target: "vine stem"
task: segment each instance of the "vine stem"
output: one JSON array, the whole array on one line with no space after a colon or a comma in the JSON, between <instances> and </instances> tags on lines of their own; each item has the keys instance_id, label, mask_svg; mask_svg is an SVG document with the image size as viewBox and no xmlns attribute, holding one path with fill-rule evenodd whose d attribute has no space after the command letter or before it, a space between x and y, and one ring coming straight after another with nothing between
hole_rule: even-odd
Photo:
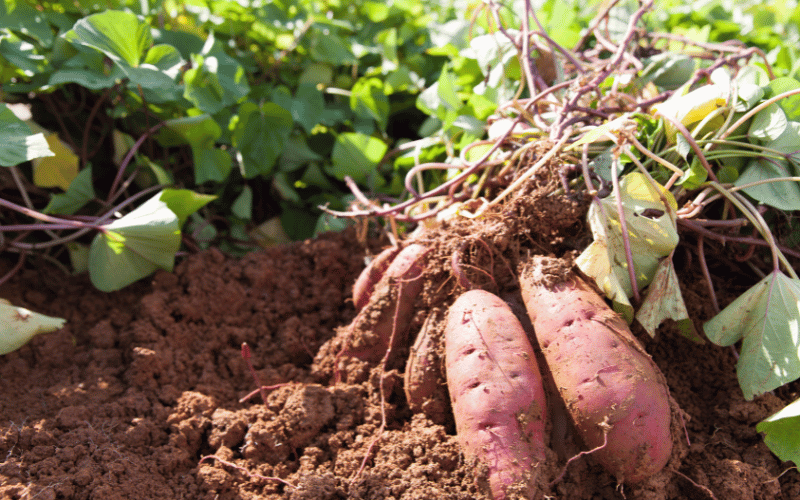
<instances>
[{"instance_id":1,"label":"vine stem","mask_svg":"<svg viewBox=\"0 0 800 500\"><path fill-rule=\"evenodd\" d=\"M720 136L717 140L723 140L745 123L756 114L770 105L782 99L793 95L800 94L800 87L780 94L771 98L756 106L747 112L741 117Z\"/></svg>"},{"instance_id":2,"label":"vine stem","mask_svg":"<svg viewBox=\"0 0 800 500\"><path fill-rule=\"evenodd\" d=\"M119 195L117 190L127 167L135 154L147 138L153 134L166 124L166 123L162 121L153 126L140 136L128 152L121 163L110 190L107 200L108 203L112 203Z\"/></svg>"},{"instance_id":3,"label":"vine stem","mask_svg":"<svg viewBox=\"0 0 800 500\"><path fill-rule=\"evenodd\" d=\"M621 227L621 231L631 287L634 300L637 305L640 301L640 297L631 247L625 214L622 201L622 195L620 186L618 169L621 170L619 155L615 155L612 167L612 182L614 191L616 195L616 206Z\"/></svg>"}]
</instances>

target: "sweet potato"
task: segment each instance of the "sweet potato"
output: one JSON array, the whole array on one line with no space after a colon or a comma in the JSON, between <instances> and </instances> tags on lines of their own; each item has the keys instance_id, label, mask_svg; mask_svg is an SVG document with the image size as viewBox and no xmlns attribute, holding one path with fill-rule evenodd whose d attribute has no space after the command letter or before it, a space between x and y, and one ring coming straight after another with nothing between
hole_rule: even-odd
<instances>
[{"instance_id":1,"label":"sweet potato","mask_svg":"<svg viewBox=\"0 0 800 500\"><path fill-rule=\"evenodd\" d=\"M430 311L409 353L404 380L404 387L406 396L410 409L416 413L423 412L433 423L444 424L448 413L447 396L446 388L442 381L442 365L443 359L441 351L444 346L444 328L445 310L437 308Z\"/></svg>"},{"instance_id":2,"label":"sweet potato","mask_svg":"<svg viewBox=\"0 0 800 500\"><path fill-rule=\"evenodd\" d=\"M427 250L423 245L411 244L399 252L376 286L367 305L361 311L343 333L345 340L340 356L350 356L373 363L381 360L389 348L395 348L405 342L413 311L414 301L421 292L423 285L422 275L424 266L423 257Z\"/></svg>"},{"instance_id":3,"label":"sweet potato","mask_svg":"<svg viewBox=\"0 0 800 500\"><path fill-rule=\"evenodd\" d=\"M375 257L371 261L360 274L353 287L353 300L356 310L359 311L368 303L376 285L384 275L387 269L400 251L399 247L394 246L385 249Z\"/></svg>"},{"instance_id":4,"label":"sweet potato","mask_svg":"<svg viewBox=\"0 0 800 500\"><path fill-rule=\"evenodd\" d=\"M488 486L494 499L520 496L531 499L536 490L539 468L545 457L544 429L547 410L544 391L534 352L523 328L507 304L495 295L481 290L473 290L462 294L450 308L445 329L446 373L459 443L467 457L478 460L487 472Z\"/></svg>"},{"instance_id":5,"label":"sweet potato","mask_svg":"<svg viewBox=\"0 0 800 500\"><path fill-rule=\"evenodd\" d=\"M600 448L592 454L620 482L638 482L661 470L669 460L672 450L670 396L664 377L624 322L587 283L556 258L534 257L524 265L519 277L523 298L546 362L579 435L589 449Z\"/></svg>"}]
</instances>

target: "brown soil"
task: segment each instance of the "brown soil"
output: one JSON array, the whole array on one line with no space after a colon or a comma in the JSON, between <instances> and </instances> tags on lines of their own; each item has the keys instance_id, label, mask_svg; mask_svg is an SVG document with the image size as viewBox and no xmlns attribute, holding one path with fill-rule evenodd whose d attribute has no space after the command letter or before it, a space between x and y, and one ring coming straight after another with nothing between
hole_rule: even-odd
<instances>
[{"instance_id":1,"label":"brown soil","mask_svg":"<svg viewBox=\"0 0 800 500\"><path fill-rule=\"evenodd\" d=\"M0 359L0 498L6 499L346 499L462 499L485 498L475 485L474 470L459 453L450 416L441 426L409 410L403 391L402 360L383 375L383 405L378 371L368 369L336 385L314 359L323 344L356 315L349 299L353 282L363 266L365 250L351 231L233 259L213 250L186 258L172 274L163 272L117 293L105 294L94 290L85 276L68 278L46 266L25 270L0 288L0 296L15 304L69 320L65 329L35 338L29 345ZM555 499L800 499L800 473L772 455L755 430L755 424L799 396L797 383L749 402L744 400L736 380L734 352L729 348L695 344L664 327L655 340L636 332L667 378L673 397L686 414L685 433L691 444L673 469L640 486L620 486L589 457L572 462L561 480L546 493ZM579 211L562 223L543 216L546 204L537 209L505 214L527 227L528 250L568 252L573 240L541 230L548 223L575 235ZM465 273L477 286L507 290L514 263L494 259L494 283L475 267L487 268L484 242L504 249L501 239L482 232L484 240L462 246ZM699 279L684 282L684 292L698 325L711 314L703 282ZM258 396L239 402L256 386L240 354L243 341L250 345L254 364L262 383L271 386L265 405ZM578 449L563 437L552 439L552 479L563 470L567 457ZM426 289L426 300L435 292L451 297L458 286L442 274L438 289ZM695 258L679 262L683 276L701 276ZM412 328L419 328L425 317L417 317ZM732 295L742 284L728 283ZM11 267L9 262L0 266L0 275Z\"/></svg>"}]
</instances>

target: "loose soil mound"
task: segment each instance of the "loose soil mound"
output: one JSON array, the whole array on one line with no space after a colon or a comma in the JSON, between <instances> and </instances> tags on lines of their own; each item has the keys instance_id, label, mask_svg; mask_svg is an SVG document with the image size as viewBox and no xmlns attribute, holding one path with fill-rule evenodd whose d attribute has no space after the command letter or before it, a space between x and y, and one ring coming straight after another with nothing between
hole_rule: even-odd
<instances>
[{"instance_id":1,"label":"loose soil mound","mask_svg":"<svg viewBox=\"0 0 800 500\"><path fill-rule=\"evenodd\" d=\"M69 320L66 327L57 333L42 335L23 348L0 359L0 498L8 499L275 499L484 499L474 485L473 471L458 451L451 420L439 426L407 409L399 366L383 376L385 402L381 404L378 372L369 370L361 381L335 384L310 368L321 346L356 315L349 298L353 281L363 267L365 250L351 231L233 259L213 250L186 258L173 273L159 272L151 280L108 295L94 290L85 277L66 278L47 266L25 270L0 289L0 296L18 305ZM639 487L620 487L588 457L575 461L549 493L556 499L705 499L784 499L800 499L800 475L771 454L755 431L755 424L797 396L798 385L746 402L736 382L734 352L708 344L699 346L663 328L655 340L639 335L667 378L674 398L687 414L686 433L691 443L679 469ZM241 343L248 342L261 383L273 386L264 405L258 396L239 402L255 385L241 357ZM698 322L708 318L702 282L686 282L684 292ZM576 448L563 433L552 438L553 457ZM560 456L555 472L562 470L567 457ZM692 275L693 264L687 261L684 275ZM531 225L543 218L527 213ZM483 243L475 242L473 251L478 254ZM481 272L469 276L480 282Z\"/></svg>"}]
</instances>

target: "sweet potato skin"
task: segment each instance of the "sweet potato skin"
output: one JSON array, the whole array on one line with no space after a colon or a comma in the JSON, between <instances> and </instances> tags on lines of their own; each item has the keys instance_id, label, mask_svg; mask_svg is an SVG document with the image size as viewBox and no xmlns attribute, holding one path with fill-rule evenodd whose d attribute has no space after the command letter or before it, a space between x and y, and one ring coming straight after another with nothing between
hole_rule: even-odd
<instances>
[{"instance_id":1,"label":"sweet potato skin","mask_svg":"<svg viewBox=\"0 0 800 500\"><path fill-rule=\"evenodd\" d=\"M444 346L444 320L447 312L443 309L436 308L430 312L418 334L415 341L410 350L406 366L404 380L404 388L408 405L413 412L425 414L432 422L443 425L446 421L449 409L446 387L442 382L443 376L443 358L441 350Z\"/></svg>"},{"instance_id":2,"label":"sweet potato skin","mask_svg":"<svg viewBox=\"0 0 800 500\"><path fill-rule=\"evenodd\" d=\"M625 323L586 282L556 259L535 256L523 267L520 277L523 298L549 370L568 409L577 431L589 449L604 446L592 454L620 482L636 483L660 471L669 460L672 450L670 396L664 377Z\"/></svg>"},{"instance_id":3,"label":"sweet potato skin","mask_svg":"<svg viewBox=\"0 0 800 500\"><path fill-rule=\"evenodd\" d=\"M381 279L397 255L400 251L400 247L390 247L385 249L374 258L364 269L357 279L353 287L353 300L356 310L359 311L367 305L376 285Z\"/></svg>"},{"instance_id":4,"label":"sweet potato skin","mask_svg":"<svg viewBox=\"0 0 800 500\"><path fill-rule=\"evenodd\" d=\"M450 308L445 328L446 374L459 442L466 456L476 459L486 467L489 488L494 499L504 499L513 492L529 499L534 494L539 465L545 458L544 432L547 409L542 381L533 349L524 330L507 304L495 295L481 290L473 290L462 294Z\"/></svg>"},{"instance_id":5,"label":"sweet potato skin","mask_svg":"<svg viewBox=\"0 0 800 500\"><path fill-rule=\"evenodd\" d=\"M380 361L390 347L394 349L405 342L413 312L414 301L422 291L423 285L424 256L428 249L418 244L411 244L398 253L375 288L366 307L361 311L343 333L346 339L340 355L351 356L372 363Z\"/></svg>"}]
</instances>

